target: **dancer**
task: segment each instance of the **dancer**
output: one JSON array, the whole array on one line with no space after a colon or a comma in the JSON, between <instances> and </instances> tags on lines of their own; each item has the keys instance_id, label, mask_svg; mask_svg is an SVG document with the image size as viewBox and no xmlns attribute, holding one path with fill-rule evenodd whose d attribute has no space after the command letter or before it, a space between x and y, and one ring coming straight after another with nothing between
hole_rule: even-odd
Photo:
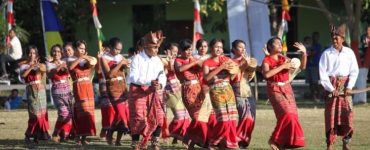
<instances>
[{"instance_id":1,"label":"dancer","mask_svg":"<svg viewBox=\"0 0 370 150\"><path fill-rule=\"evenodd\" d=\"M99 51L97 55L97 65L95 66L95 70L98 76L99 86L99 99L101 112L102 120L102 128L100 134L100 138L106 138L106 136L111 128L114 119L115 113L114 109L111 103L107 92L106 81L106 77L103 73L102 64L102 56L110 52L109 43L108 41L104 41L102 45L102 50Z\"/></svg>"},{"instance_id":2,"label":"dancer","mask_svg":"<svg viewBox=\"0 0 370 150\"><path fill-rule=\"evenodd\" d=\"M250 143L252 134L254 127L256 115L256 103L249 85L249 81L253 78L257 63L255 59L249 57L245 50L245 42L241 40L236 40L232 42L232 51L234 55L233 61L239 64L240 71L237 75L231 82L236 99L237 108L239 116L239 120L237 128L237 134L240 139L239 143L239 147L244 148L248 147Z\"/></svg>"},{"instance_id":3,"label":"dancer","mask_svg":"<svg viewBox=\"0 0 370 150\"><path fill-rule=\"evenodd\" d=\"M25 63L20 66L20 72L21 76L24 80L27 86L26 87L27 99L29 119L28 122L28 127L25 134L25 141L26 143L30 142L30 138L34 138L33 139L36 144L40 140L46 140L50 139L48 131L49 127L48 118L47 108L46 93L44 83L42 80L45 75L46 71L46 66L42 63L39 62L39 57L37 48L34 46L29 46L28 51L28 59Z\"/></svg>"},{"instance_id":4,"label":"dancer","mask_svg":"<svg viewBox=\"0 0 370 150\"><path fill-rule=\"evenodd\" d=\"M203 116L203 114L200 114L201 107L205 98L205 95L202 90L200 74L201 74L202 70L200 65L203 63L204 59L195 59L192 54L192 41L187 39L180 41L179 46L181 56L175 60L175 69L178 77L181 83L182 97L183 102L189 114L192 119L190 124L187 130L186 136L184 141L189 147L189 149L193 149L195 144L196 144L202 147L206 147L208 127L208 124L207 124L209 116Z\"/></svg>"},{"instance_id":5,"label":"dancer","mask_svg":"<svg viewBox=\"0 0 370 150\"><path fill-rule=\"evenodd\" d=\"M333 150L335 141L337 136L343 136L342 140L343 144L343 150L349 150L349 143L353 134L353 116L351 92L356 82L359 71L359 69L355 55L353 50L343 45L345 41L345 34L346 32L344 24L337 29L332 26L331 34L332 42L332 46L324 51L319 63L319 70L321 83L326 91L325 106L325 127L327 147L328 150Z\"/></svg>"},{"instance_id":6,"label":"dancer","mask_svg":"<svg viewBox=\"0 0 370 150\"><path fill-rule=\"evenodd\" d=\"M178 44L176 43L170 43L166 48L165 47L166 51L167 58L161 60L164 62L165 69L167 74L167 84L165 88L165 98L167 106L168 107L170 108L172 112L174 117L169 126L169 130L170 134L173 138L173 140L172 144L176 144L178 139L179 140L183 141L188 127L190 123L190 118L188 112L185 107L182 101L181 90L181 85L175 73L174 62L177 57L178 53Z\"/></svg>"},{"instance_id":7,"label":"dancer","mask_svg":"<svg viewBox=\"0 0 370 150\"><path fill-rule=\"evenodd\" d=\"M148 141L151 137L151 145L153 149L159 149L159 136L161 132L161 126L163 125L164 109L162 101L163 89L166 85L166 77L164 73L164 67L161 59L157 56L158 50L164 38L161 31L158 31L153 33L151 32L145 35L143 39L144 41L144 50L142 51L133 58L130 67L130 74L128 80L130 86L130 90L128 103L129 103L130 120L129 120L132 139L132 145L133 149L138 150L141 148L145 149ZM138 142L141 134L143 136L142 143Z\"/></svg>"},{"instance_id":8,"label":"dancer","mask_svg":"<svg viewBox=\"0 0 370 150\"><path fill-rule=\"evenodd\" d=\"M229 82L234 76L226 69L231 69L233 63L235 64L231 59L223 55L223 41L219 39L214 39L210 42L211 52L211 57L205 61L203 65L204 75L204 80L208 85L210 89L210 96L211 100L216 116L217 121L215 126L212 130L209 140L209 149L224 148L238 148L238 137L236 131L238 113L236 107L236 103L234 94L231 86Z\"/></svg>"},{"instance_id":9,"label":"dancer","mask_svg":"<svg viewBox=\"0 0 370 150\"><path fill-rule=\"evenodd\" d=\"M117 130L117 137L115 143L116 146L121 146L120 141L123 134L128 132L128 127L129 129L128 123L129 113L127 101L127 91L125 75L123 71L124 68L127 68L128 62L120 53L123 47L121 42L119 38L115 37L109 40L110 51L102 56L102 65L104 70L104 74L107 80L106 87L107 85L107 90L110 101L112 103L115 113L114 120L109 131L107 135L107 140L108 144L112 144L113 137L113 132Z\"/></svg>"},{"instance_id":10,"label":"dancer","mask_svg":"<svg viewBox=\"0 0 370 150\"><path fill-rule=\"evenodd\" d=\"M85 145L90 144L86 140L86 136L95 136L96 134L95 121L95 117L94 113L95 109L94 96L93 87L91 79L91 75L97 60L93 57L87 55L87 49L86 51L87 46L86 42L82 40L78 40L75 44L75 48L76 52L75 52L77 59L71 62L69 66L70 74L73 80L73 89L75 101L74 106L74 116L76 135L77 145Z\"/></svg>"},{"instance_id":11,"label":"dancer","mask_svg":"<svg viewBox=\"0 0 370 150\"><path fill-rule=\"evenodd\" d=\"M51 51L52 61L48 62L46 68L47 66L47 71L48 77L52 84L51 91L54 104L58 111L58 116L52 136L52 140L57 143L66 140L70 134L72 127L72 93L70 85L68 81L69 74L66 62L61 60L62 54L62 47L58 44L51 46Z\"/></svg>"},{"instance_id":12,"label":"dancer","mask_svg":"<svg viewBox=\"0 0 370 150\"><path fill-rule=\"evenodd\" d=\"M271 103L277 119L277 123L275 128L268 143L273 150L283 149L288 148L295 148L304 147L305 144L303 131L299 122L298 117L297 108L293 91L291 85L289 81L289 70L293 69L294 64L290 62L289 58L286 57L281 54L282 50L282 44L280 39L276 37L270 39L267 43L267 50L269 55L264 58L262 66L262 73L267 81L267 87L268 97ZM306 49L303 44L299 43L295 43L294 46L299 49L298 51L302 52L301 64L300 68L304 70L306 63Z\"/></svg>"}]
</instances>

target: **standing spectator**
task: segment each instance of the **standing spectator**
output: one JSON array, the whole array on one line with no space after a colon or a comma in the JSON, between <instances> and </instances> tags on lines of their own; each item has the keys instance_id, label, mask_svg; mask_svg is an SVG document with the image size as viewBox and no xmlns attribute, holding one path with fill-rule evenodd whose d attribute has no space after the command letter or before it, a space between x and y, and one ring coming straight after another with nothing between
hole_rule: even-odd
<instances>
[{"instance_id":1,"label":"standing spectator","mask_svg":"<svg viewBox=\"0 0 370 150\"><path fill-rule=\"evenodd\" d=\"M22 101L22 97L18 95L19 91L16 89L12 89L11 94L8 98L6 102L5 103L5 109L7 110L14 109L18 108Z\"/></svg>"},{"instance_id":2,"label":"standing spectator","mask_svg":"<svg viewBox=\"0 0 370 150\"><path fill-rule=\"evenodd\" d=\"M361 47L359 53L360 63L362 64L364 60L365 55L368 48L368 45L370 41L370 25L368 25L366 29L366 33L361 36Z\"/></svg>"},{"instance_id":3,"label":"standing spectator","mask_svg":"<svg viewBox=\"0 0 370 150\"><path fill-rule=\"evenodd\" d=\"M320 94L319 77L319 71L318 67L319 62L322 52L322 47L320 43L319 42L319 38L320 36L318 32L313 32L312 35L312 41L310 45L308 47L306 44L306 37L305 40L305 46L308 51L307 71L306 78L308 84L309 82L309 85L312 97L316 102L319 101Z\"/></svg>"},{"instance_id":4,"label":"standing spectator","mask_svg":"<svg viewBox=\"0 0 370 150\"><path fill-rule=\"evenodd\" d=\"M8 80L8 76L9 76L6 69L6 65L8 62L12 62L17 60L21 58L22 56L22 47L20 41L16 35L16 33L14 29L11 29L9 32L10 41L11 42L7 43L8 52L5 54L0 55L0 59L2 75L0 78L3 79Z\"/></svg>"}]
</instances>

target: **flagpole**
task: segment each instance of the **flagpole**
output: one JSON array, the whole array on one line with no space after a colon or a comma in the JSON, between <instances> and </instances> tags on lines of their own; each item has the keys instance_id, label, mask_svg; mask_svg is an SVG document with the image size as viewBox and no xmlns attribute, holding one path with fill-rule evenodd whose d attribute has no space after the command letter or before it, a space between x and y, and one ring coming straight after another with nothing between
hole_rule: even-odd
<instances>
[{"instance_id":1,"label":"flagpole","mask_svg":"<svg viewBox=\"0 0 370 150\"><path fill-rule=\"evenodd\" d=\"M45 31L44 19L43 8L42 1L44 0L40 0L40 10L42 23L43 35L44 44L45 52L45 57L47 58L49 56L47 46ZM50 87L49 89L50 101L51 105L54 105L53 99L51 93L51 84L50 80L48 80L49 82Z\"/></svg>"},{"instance_id":2,"label":"flagpole","mask_svg":"<svg viewBox=\"0 0 370 150\"><path fill-rule=\"evenodd\" d=\"M2 6L3 12L3 16L2 16L4 20L4 25L5 23L6 22L7 22L6 14L7 12L7 2L4 1L6 0L1 1L3 2L1 8ZM6 41L7 43L6 39L8 38L4 38L4 42L3 40L5 47L6 45ZM8 33L4 34L7 36L8 36ZM6 24L5 27L6 28L7 28ZM5 48L4 53L6 49L7 48Z\"/></svg>"},{"instance_id":3,"label":"flagpole","mask_svg":"<svg viewBox=\"0 0 370 150\"><path fill-rule=\"evenodd\" d=\"M41 17L42 23L43 37L44 43L45 53L45 57L48 57L48 52L46 39L45 30L44 19L43 8L42 1L44 0L40 0L40 7Z\"/></svg>"}]
</instances>

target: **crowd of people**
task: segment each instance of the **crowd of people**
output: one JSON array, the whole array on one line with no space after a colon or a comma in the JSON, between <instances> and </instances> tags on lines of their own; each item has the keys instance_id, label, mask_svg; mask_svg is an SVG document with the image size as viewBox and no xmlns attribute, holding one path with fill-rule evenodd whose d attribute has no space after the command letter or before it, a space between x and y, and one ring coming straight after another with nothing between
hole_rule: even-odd
<instances>
[{"instance_id":1,"label":"crowd of people","mask_svg":"<svg viewBox=\"0 0 370 150\"><path fill-rule=\"evenodd\" d=\"M100 132L100 137L105 138L108 144L119 146L122 136L131 135L131 145L134 150L144 149L149 145L154 149L160 149L159 142L160 138L173 137L173 143L181 141L187 149L194 149L195 145L209 149L228 148L246 148L250 144L256 117L256 103L248 83L256 73L257 61L246 53L246 43L241 40L232 41L232 49L233 57L224 56L223 39L214 39L209 42L202 39L197 41L194 49L193 41L185 39L177 43L171 43L164 46L166 57L162 58L158 56L158 50L165 38L161 31L148 33L139 40L136 48L130 51L130 57L126 58L121 55L122 43L119 38L112 38L103 44L102 48L95 57L87 55L87 44L82 40L71 43L66 43L63 47L55 44L51 49L51 59L44 63L40 63L37 48L33 46L28 47L27 61L20 62L20 75L26 83L26 88L29 118L28 125L25 135L25 142L51 139L58 143L73 137L78 145L85 145L89 143L86 136L96 136L95 117L95 106L92 79L93 74L97 74L99 82L99 99L102 117L102 128ZM293 46L301 53L299 61L291 59L281 54L282 50L282 44L280 38L274 37L267 41L266 48L266 56L262 62L261 73L266 80L268 97L276 116L277 122L268 143L272 150L305 147L304 133L299 121L294 94L291 86L292 74L297 69L302 70L306 68L307 56L307 49L302 43L296 42ZM320 78L327 95L325 103L325 122L328 149L332 149L337 135L343 136L343 149L349 149L348 144L353 134L352 109L350 100L351 92L358 73L357 61L352 51L347 47L343 46L345 32L340 29L333 28L331 33L333 45L322 53L323 57L319 58L319 68ZM53 100L58 112L58 117L51 138L48 133L49 128L45 87L43 79L46 75L52 84L51 91ZM173 118L170 122L167 117L167 107L172 113ZM114 131L117 137L113 139ZM193 53L196 48L197 54ZM342 59L348 60L343 63Z\"/></svg>"}]
</instances>

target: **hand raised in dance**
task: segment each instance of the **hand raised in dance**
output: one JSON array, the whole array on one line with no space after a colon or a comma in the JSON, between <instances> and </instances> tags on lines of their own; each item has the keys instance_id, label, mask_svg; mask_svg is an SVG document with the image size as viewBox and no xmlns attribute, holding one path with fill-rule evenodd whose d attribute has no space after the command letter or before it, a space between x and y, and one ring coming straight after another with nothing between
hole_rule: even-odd
<instances>
[{"instance_id":1,"label":"hand raised in dance","mask_svg":"<svg viewBox=\"0 0 370 150\"><path fill-rule=\"evenodd\" d=\"M299 42L295 42L293 46L298 49L297 52L301 52L305 55L307 52L306 48L303 44Z\"/></svg>"}]
</instances>

